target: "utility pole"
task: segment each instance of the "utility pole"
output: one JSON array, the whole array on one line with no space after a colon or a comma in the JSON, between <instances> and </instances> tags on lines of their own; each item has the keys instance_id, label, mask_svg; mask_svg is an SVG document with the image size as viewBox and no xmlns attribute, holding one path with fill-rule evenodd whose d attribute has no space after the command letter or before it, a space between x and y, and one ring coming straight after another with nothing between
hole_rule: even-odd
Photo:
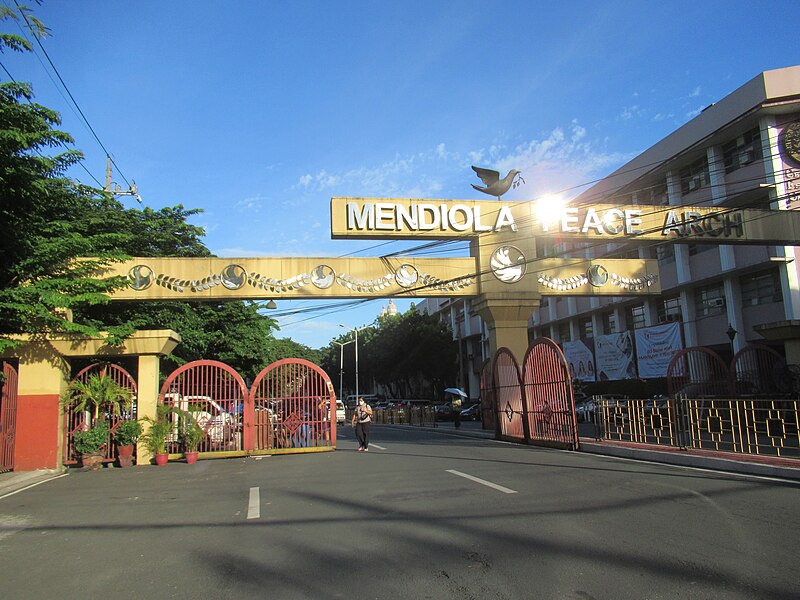
<instances>
[{"instance_id":1,"label":"utility pole","mask_svg":"<svg viewBox=\"0 0 800 600\"><path fill-rule=\"evenodd\" d=\"M123 190L119 184L115 184L114 190L112 187L112 179L113 175L112 170L112 160L109 154L107 155L106 180L104 190L114 196L120 196L127 195L134 196L137 201L142 205L142 199L138 193L138 189L134 181L130 185L129 190Z\"/></svg>"}]
</instances>

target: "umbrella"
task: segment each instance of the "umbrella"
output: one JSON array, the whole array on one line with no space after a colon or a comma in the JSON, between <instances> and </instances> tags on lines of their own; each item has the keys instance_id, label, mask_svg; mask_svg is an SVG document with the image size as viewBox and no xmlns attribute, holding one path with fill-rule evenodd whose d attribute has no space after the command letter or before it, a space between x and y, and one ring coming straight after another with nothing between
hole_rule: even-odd
<instances>
[{"instance_id":1,"label":"umbrella","mask_svg":"<svg viewBox=\"0 0 800 600\"><path fill-rule=\"evenodd\" d=\"M463 398L467 398L468 396L464 391L458 388L447 388L443 391L446 393L454 394Z\"/></svg>"}]
</instances>

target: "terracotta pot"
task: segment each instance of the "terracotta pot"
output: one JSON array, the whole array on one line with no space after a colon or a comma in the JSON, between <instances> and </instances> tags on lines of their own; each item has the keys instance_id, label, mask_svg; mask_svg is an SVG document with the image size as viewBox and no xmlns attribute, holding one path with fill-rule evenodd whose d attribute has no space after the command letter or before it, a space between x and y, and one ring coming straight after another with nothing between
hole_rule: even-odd
<instances>
[{"instance_id":1,"label":"terracotta pot","mask_svg":"<svg viewBox=\"0 0 800 600\"><path fill-rule=\"evenodd\" d=\"M167 464L168 460L168 453L156 453L154 456L155 461L156 465L161 466L163 466Z\"/></svg>"},{"instance_id":2,"label":"terracotta pot","mask_svg":"<svg viewBox=\"0 0 800 600\"><path fill-rule=\"evenodd\" d=\"M98 470L102 467L102 463L104 458L104 454L100 453L85 453L81 455L82 466L86 469L94 471Z\"/></svg>"},{"instance_id":3,"label":"terracotta pot","mask_svg":"<svg viewBox=\"0 0 800 600\"><path fill-rule=\"evenodd\" d=\"M197 462L199 453L198 451L195 451L191 452L185 452L184 454L187 464L193 464Z\"/></svg>"},{"instance_id":4,"label":"terracotta pot","mask_svg":"<svg viewBox=\"0 0 800 600\"><path fill-rule=\"evenodd\" d=\"M133 462L134 445L128 445L126 446L118 446L117 452L118 460L120 467L128 467L132 466Z\"/></svg>"}]
</instances>

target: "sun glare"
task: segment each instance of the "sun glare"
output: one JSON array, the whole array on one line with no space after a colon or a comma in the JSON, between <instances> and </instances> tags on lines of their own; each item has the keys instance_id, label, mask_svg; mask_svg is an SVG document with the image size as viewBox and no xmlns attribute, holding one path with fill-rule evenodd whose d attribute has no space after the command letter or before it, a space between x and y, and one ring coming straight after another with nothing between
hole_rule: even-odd
<instances>
[{"instance_id":1,"label":"sun glare","mask_svg":"<svg viewBox=\"0 0 800 600\"><path fill-rule=\"evenodd\" d=\"M536 201L536 216L537 220L541 226L543 231L548 231L550 227L562 219L567 203L563 197L557 194L553 194L540 197Z\"/></svg>"}]
</instances>

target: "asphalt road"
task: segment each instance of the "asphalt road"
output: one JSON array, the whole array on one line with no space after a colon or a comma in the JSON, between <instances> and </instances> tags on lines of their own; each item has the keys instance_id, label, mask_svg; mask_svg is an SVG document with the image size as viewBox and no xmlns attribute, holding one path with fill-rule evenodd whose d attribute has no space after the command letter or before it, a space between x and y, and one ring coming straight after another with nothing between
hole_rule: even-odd
<instances>
[{"instance_id":1,"label":"asphalt road","mask_svg":"<svg viewBox=\"0 0 800 600\"><path fill-rule=\"evenodd\" d=\"M12 599L135 598L496 599L797 598L800 545L800 486L796 484L450 436L424 430L375 427L370 453L356 453L352 428L346 427L336 452L171 464L167 466L76 472L0 500L0 597Z\"/></svg>"}]
</instances>

